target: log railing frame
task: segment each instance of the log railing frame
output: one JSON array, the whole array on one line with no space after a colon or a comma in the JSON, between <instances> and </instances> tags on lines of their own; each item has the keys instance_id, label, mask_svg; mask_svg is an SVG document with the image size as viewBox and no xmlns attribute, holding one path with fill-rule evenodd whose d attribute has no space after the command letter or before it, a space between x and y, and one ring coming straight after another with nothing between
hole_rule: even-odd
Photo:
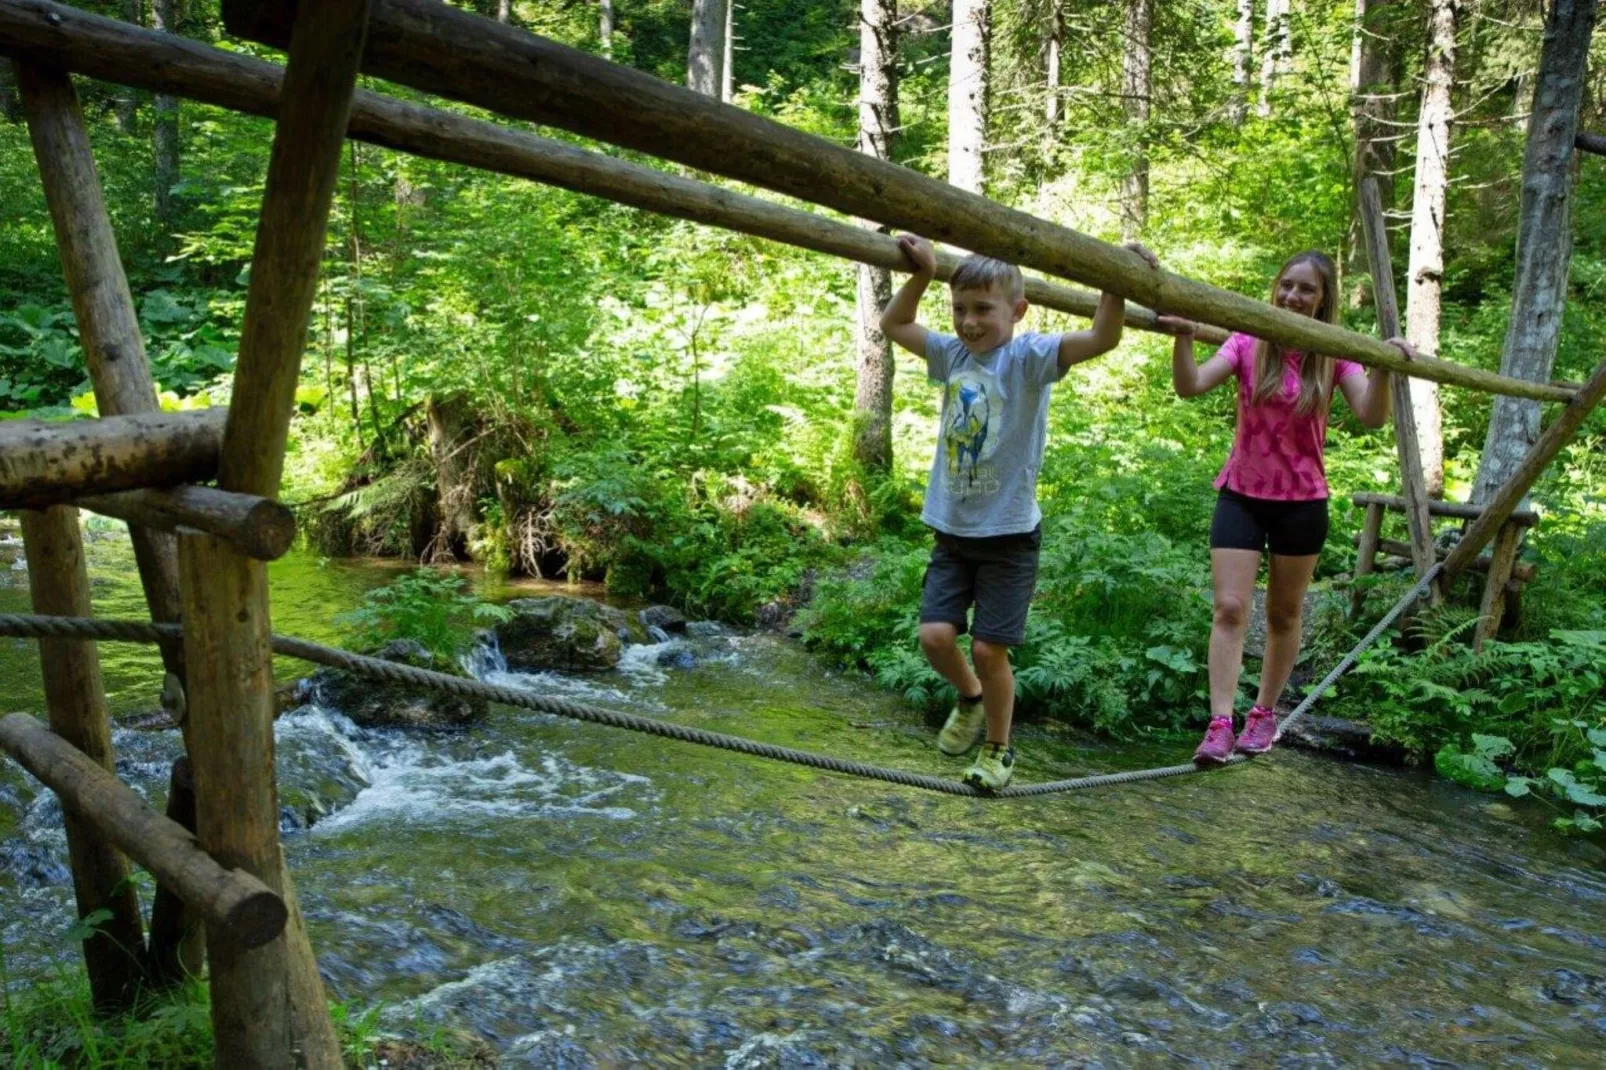
<instances>
[{"instance_id":1,"label":"log railing frame","mask_svg":"<svg viewBox=\"0 0 1606 1070\"><path fill-rule=\"evenodd\" d=\"M208 480L217 473L227 412L221 408L182 412L143 413L64 422L21 420L0 422L0 509L43 508L86 496Z\"/></svg>"}]
</instances>

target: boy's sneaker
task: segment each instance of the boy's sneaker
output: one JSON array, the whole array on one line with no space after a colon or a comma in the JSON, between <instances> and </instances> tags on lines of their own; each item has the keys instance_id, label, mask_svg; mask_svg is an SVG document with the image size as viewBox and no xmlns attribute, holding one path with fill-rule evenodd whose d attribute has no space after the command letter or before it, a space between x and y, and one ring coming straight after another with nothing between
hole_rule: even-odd
<instances>
[{"instance_id":1,"label":"boy's sneaker","mask_svg":"<svg viewBox=\"0 0 1606 1070\"><path fill-rule=\"evenodd\" d=\"M961 698L953 709L938 736L938 749L948 756L956 757L967 753L984 737L986 729L986 719L983 701L979 698L972 702Z\"/></svg>"},{"instance_id":2,"label":"boy's sneaker","mask_svg":"<svg viewBox=\"0 0 1606 1070\"><path fill-rule=\"evenodd\" d=\"M1014 753L1012 747L988 742L964 777L965 782L984 791L996 792L1007 786L1013 775Z\"/></svg>"},{"instance_id":3,"label":"boy's sneaker","mask_svg":"<svg viewBox=\"0 0 1606 1070\"><path fill-rule=\"evenodd\" d=\"M1278 737L1277 719L1274 711L1257 705L1248 714L1244 732L1238 737L1235 749L1246 754L1262 754L1271 750Z\"/></svg>"},{"instance_id":4,"label":"boy's sneaker","mask_svg":"<svg viewBox=\"0 0 1606 1070\"><path fill-rule=\"evenodd\" d=\"M1194 763L1199 765L1224 764L1229 760L1235 743L1231 717L1218 716L1212 718L1204 738L1193 756Z\"/></svg>"}]
</instances>

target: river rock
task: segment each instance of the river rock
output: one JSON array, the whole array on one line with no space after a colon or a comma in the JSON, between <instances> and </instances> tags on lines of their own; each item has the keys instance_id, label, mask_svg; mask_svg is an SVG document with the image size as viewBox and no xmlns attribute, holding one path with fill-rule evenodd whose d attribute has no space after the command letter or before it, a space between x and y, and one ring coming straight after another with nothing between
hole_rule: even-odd
<instances>
[{"instance_id":1,"label":"river rock","mask_svg":"<svg viewBox=\"0 0 1606 1070\"><path fill-rule=\"evenodd\" d=\"M498 624L495 630L499 646L509 668L518 671L541 671L552 670L572 672L600 671L616 668L621 656L620 628L629 632L630 619L622 611L585 599L560 596L546 596L512 601L507 606L515 613L512 619Z\"/></svg>"},{"instance_id":2,"label":"river rock","mask_svg":"<svg viewBox=\"0 0 1606 1070\"><path fill-rule=\"evenodd\" d=\"M425 690L410 684L378 680L326 667L311 676L311 691L321 705L335 709L362 727L456 728L483 719L488 712L488 703L482 698L472 699L437 691ZM421 644L410 640L393 640L370 655L389 661L453 675L463 675L456 665L436 656Z\"/></svg>"},{"instance_id":3,"label":"river rock","mask_svg":"<svg viewBox=\"0 0 1606 1070\"><path fill-rule=\"evenodd\" d=\"M654 605L642 610L638 613L639 622L650 632L655 627L667 633L685 633L689 621L684 614L670 606Z\"/></svg>"},{"instance_id":4,"label":"river rock","mask_svg":"<svg viewBox=\"0 0 1606 1070\"><path fill-rule=\"evenodd\" d=\"M1388 765L1404 765L1407 758L1406 749L1400 745L1374 741L1372 728L1368 724L1341 718L1316 715L1307 715L1281 733L1283 742L1295 746L1324 753L1349 760Z\"/></svg>"}]
</instances>

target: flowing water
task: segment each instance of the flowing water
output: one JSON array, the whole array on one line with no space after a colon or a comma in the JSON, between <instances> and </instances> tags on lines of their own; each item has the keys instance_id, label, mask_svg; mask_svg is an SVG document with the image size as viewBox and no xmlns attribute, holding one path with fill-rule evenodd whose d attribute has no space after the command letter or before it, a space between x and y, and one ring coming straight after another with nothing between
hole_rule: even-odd
<instances>
[{"instance_id":1,"label":"flowing water","mask_svg":"<svg viewBox=\"0 0 1606 1070\"><path fill-rule=\"evenodd\" d=\"M1600 849L1550 834L1539 815L1414 774L1345 765L1292 751L1225 773L1046 799L987 804L862 782L505 708L459 735L358 730L337 711L308 706L282 717L277 730L287 849L324 972L334 994L362 1004L383 1001L394 1029L468 1028L498 1045L508 1065L554 1066L1129 1065L1175 1060L1220 1064L1602 1064L1606 1040L1606 869ZM581 679L507 673L493 648L477 652L473 671L489 678L776 742L929 772L951 772L922 719L857 677L832 673L784 639L704 626L676 644L631 648L620 671ZM71 919L58 806L13 764L0 760L0 932L12 985L74 965L61 936ZM332 616L396 570L292 556L271 569L276 629L327 641L340 636ZM1021 778L1034 780L1176 760L1175 749L1110 746L1033 726L1021 731ZM119 714L149 708L159 682L149 649L102 645L108 689ZM108 536L91 544L98 611L109 616L143 612L124 542ZM117 730L120 774L159 803L175 732ZM38 666L33 644L0 639L0 709L39 709ZM25 571L10 571L0 544L0 611L26 611Z\"/></svg>"}]
</instances>

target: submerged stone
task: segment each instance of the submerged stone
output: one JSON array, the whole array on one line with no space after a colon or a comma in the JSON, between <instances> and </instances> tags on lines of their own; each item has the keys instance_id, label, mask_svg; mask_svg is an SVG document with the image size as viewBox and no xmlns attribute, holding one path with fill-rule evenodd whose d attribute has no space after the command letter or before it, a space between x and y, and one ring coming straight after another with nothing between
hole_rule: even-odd
<instances>
[{"instance_id":1,"label":"submerged stone","mask_svg":"<svg viewBox=\"0 0 1606 1070\"><path fill-rule=\"evenodd\" d=\"M311 677L311 691L319 704L338 711L364 727L455 728L483 719L488 711L487 700L422 689L410 683L378 680L336 669L323 668ZM410 640L393 640L371 655L385 660L455 676L463 675L456 665L435 655L421 644Z\"/></svg>"},{"instance_id":2,"label":"submerged stone","mask_svg":"<svg viewBox=\"0 0 1606 1070\"><path fill-rule=\"evenodd\" d=\"M639 622L650 632L656 628L668 633L683 633L687 630L688 620L679 610L663 605L654 605L642 610L638 613Z\"/></svg>"}]
</instances>

